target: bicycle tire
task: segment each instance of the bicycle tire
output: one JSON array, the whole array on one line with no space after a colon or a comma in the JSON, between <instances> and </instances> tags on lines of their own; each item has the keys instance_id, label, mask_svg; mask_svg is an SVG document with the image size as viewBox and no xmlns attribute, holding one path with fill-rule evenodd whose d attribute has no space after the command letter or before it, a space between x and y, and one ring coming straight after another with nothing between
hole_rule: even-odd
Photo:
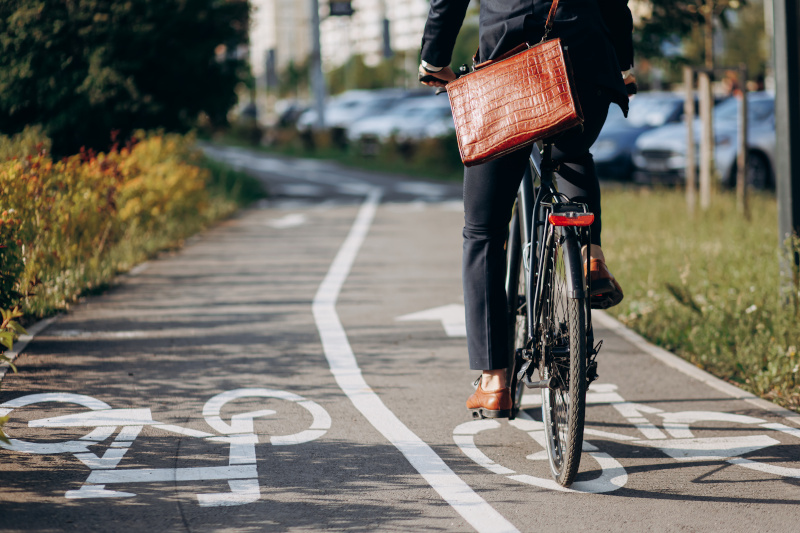
<instances>
[{"instance_id":1,"label":"bicycle tire","mask_svg":"<svg viewBox=\"0 0 800 533\"><path fill-rule=\"evenodd\" d=\"M568 273L567 268L582 268L580 250L577 238L566 238L571 229L553 227L544 248L543 277L540 311L537 322L537 340L540 350L539 372L541 380L552 379L551 387L542 389L542 417L545 427L548 458L553 476L560 485L568 487L574 480L579 468L583 440L586 392L588 387L586 376L586 297L573 298L567 291L567 276L573 275L572 279L584 279L583 273ZM565 261L565 256L572 258L569 262Z\"/></svg>"},{"instance_id":2,"label":"bicycle tire","mask_svg":"<svg viewBox=\"0 0 800 533\"><path fill-rule=\"evenodd\" d=\"M513 420L519 412L525 385L516 375L523 361L516 351L520 348L524 348L528 340L526 284L527 273L524 267L523 254L524 249L520 226L519 214L515 205L511 222L507 244L506 288L508 323L508 364L506 378L506 382L509 386L512 399L512 409L509 418Z\"/></svg>"}]
</instances>

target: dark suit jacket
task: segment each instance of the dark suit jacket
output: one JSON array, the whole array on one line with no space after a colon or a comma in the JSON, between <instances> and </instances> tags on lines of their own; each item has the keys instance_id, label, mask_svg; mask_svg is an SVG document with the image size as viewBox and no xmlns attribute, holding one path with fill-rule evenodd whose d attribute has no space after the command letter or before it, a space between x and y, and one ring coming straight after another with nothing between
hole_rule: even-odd
<instances>
[{"instance_id":1,"label":"dark suit jacket","mask_svg":"<svg viewBox=\"0 0 800 533\"><path fill-rule=\"evenodd\" d=\"M577 86L584 91L590 86L598 86L608 91L611 99L627 110L628 99L620 73L633 66L632 17L626 0L560 0L551 37L559 37L568 48ZM482 0L480 7L480 61L492 59L524 42L536 43L542 38L551 0ZM456 38L464 19L469 0L432 0L422 40L421 58L433 66L449 66Z\"/></svg>"}]
</instances>

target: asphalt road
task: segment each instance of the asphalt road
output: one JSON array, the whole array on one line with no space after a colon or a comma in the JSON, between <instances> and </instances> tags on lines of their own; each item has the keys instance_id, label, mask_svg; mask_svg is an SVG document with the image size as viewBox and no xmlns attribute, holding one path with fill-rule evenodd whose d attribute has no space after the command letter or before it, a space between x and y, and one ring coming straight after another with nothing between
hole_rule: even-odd
<instances>
[{"instance_id":1,"label":"asphalt road","mask_svg":"<svg viewBox=\"0 0 800 533\"><path fill-rule=\"evenodd\" d=\"M104 295L88 298L38 333L17 359L19 373L3 378L0 407L14 445L0 450L0 531L472 531L797 531L800 514L800 419L713 379L637 338L605 314L596 315L597 336L604 339L598 379L590 391L585 445L578 480L569 492L552 483L543 448L536 393L525 396L526 417L513 422L472 421L463 405L476 374L467 368L460 280L461 186L347 170L324 162L279 160L243 150L208 148L208 153L262 177L272 194L270 200L193 239L181 250L139 267Z\"/></svg>"}]
</instances>

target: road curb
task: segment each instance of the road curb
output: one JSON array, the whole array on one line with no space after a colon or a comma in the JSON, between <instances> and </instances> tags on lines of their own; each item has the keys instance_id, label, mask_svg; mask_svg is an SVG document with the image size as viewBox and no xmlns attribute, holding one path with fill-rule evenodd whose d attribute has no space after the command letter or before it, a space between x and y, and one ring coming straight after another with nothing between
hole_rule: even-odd
<instances>
[{"instance_id":1,"label":"road curb","mask_svg":"<svg viewBox=\"0 0 800 533\"><path fill-rule=\"evenodd\" d=\"M58 319L60 315L58 315L38 321L32 326L27 329L28 333L24 335L21 335L15 343L15 348L4 353L4 354L12 363L33 339L38 334ZM9 362L4 362L0 367L0 384L10 368Z\"/></svg>"},{"instance_id":2,"label":"road curb","mask_svg":"<svg viewBox=\"0 0 800 533\"><path fill-rule=\"evenodd\" d=\"M12 363L22 352L33 339L37 335L57 320L63 314L56 315L36 322L33 326L26 328L28 333L25 335L21 335L15 343L15 348L7 351L4 354ZM137 265L127 272L116 277L111 284L116 284L127 278L136 276L142 272L149 266L150 262L146 261ZM0 366L0 386L4 378L10 368L9 362L3 362Z\"/></svg>"},{"instance_id":3,"label":"road curb","mask_svg":"<svg viewBox=\"0 0 800 533\"><path fill-rule=\"evenodd\" d=\"M595 310L591 313L593 320L598 324L612 331L632 344L639 349L657 359L672 368L709 386L735 399L740 400L784 418L795 425L800 427L800 415L761 398L713 375L693 365L687 361L672 353L651 343L608 314L607 312Z\"/></svg>"}]
</instances>

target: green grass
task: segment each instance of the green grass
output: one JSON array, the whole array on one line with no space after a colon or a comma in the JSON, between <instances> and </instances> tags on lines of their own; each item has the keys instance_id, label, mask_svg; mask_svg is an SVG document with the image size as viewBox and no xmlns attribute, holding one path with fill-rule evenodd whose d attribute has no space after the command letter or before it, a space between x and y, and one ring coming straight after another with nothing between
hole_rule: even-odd
<instances>
[{"instance_id":1,"label":"green grass","mask_svg":"<svg viewBox=\"0 0 800 533\"><path fill-rule=\"evenodd\" d=\"M752 220L748 222L737 213L733 193L718 192L709 211L689 216L682 191L655 189L611 189L603 195L603 246L609 265L625 291L625 301L609 311L627 325L656 344L681 356L700 367L747 390L795 410L800 409L800 354L800 314L797 307L798 288L794 286L794 299L784 306L779 287L779 252L777 230L777 206L774 196L753 194L751 201Z\"/></svg>"},{"instance_id":2,"label":"green grass","mask_svg":"<svg viewBox=\"0 0 800 533\"><path fill-rule=\"evenodd\" d=\"M266 197L266 193L261 184L257 179L241 171L235 170L226 164L218 162L207 157L203 157L196 163L200 166L209 170L210 178L208 189L212 197L218 201L230 201L240 207L244 207L255 201Z\"/></svg>"}]
</instances>

